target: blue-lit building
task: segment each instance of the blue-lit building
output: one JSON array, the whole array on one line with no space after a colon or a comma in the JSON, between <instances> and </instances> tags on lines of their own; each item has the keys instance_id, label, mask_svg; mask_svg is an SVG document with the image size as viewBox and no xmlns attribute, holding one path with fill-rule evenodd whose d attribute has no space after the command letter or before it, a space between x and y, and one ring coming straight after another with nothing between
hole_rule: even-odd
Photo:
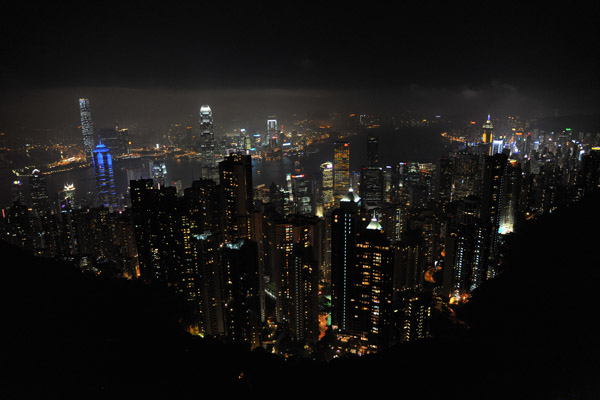
<instances>
[{"instance_id":1,"label":"blue-lit building","mask_svg":"<svg viewBox=\"0 0 600 400\"><path fill-rule=\"evenodd\" d=\"M112 158L108 147L100 142L95 148L93 152L93 161L96 184L99 205L107 208L112 211L116 210L118 206L115 185L112 161Z\"/></svg>"}]
</instances>

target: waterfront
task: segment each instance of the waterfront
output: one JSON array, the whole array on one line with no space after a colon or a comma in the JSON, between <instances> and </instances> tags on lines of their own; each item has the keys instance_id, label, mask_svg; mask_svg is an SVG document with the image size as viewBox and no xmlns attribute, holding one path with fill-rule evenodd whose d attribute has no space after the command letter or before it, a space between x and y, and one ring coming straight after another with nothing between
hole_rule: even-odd
<instances>
[{"instance_id":1,"label":"waterfront","mask_svg":"<svg viewBox=\"0 0 600 400\"><path fill-rule=\"evenodd\" d=\"M367 134L371 133L379 137L379 147L380 161L382 165L391 165L405 161L434 162L449 152L448 143L439 134L444 130L440 127L429 127L407 128L397 130L381 127L343 138L350 143L350 170L357 171L366 161L366 148ZM253 160L253 186L263 185L269 186L273 182L283 186L287 173L318 174L320 165L327 161L333 161L333 144L338 139L330 138L316 145L318 151L301 157L285 157L280 160L268 161ZM67 182L75 185L77 198L81 198L87 194L93 195L95 191L94 169L90 167L47 175L48 194L53 198ZM171 184L175 181L180 181L183 188L191 186L192 181L201 177L199 159L183 157L167 157L160 160L165 163L167 172L166 183ZM128 186L127 170L136 171L144 178L151 178L148 163L153 161L147 158L114 160L115 185L117 193L126 195ZM7 174L2 175L1 204L8 205L10 201L9 185L14 178ZM28 199L27 177L24 181L25 194Z\"/></svg>"}]
</instances>

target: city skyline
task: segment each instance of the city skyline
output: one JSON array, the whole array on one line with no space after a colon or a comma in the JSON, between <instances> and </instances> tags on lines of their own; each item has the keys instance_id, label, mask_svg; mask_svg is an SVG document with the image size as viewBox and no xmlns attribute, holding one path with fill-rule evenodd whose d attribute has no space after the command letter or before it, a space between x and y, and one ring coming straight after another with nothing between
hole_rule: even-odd
<instances>
[{"instance_id":1,"label":"city skyline","mask_svg":"<svg viewBox=\"0 0 600 400\"><path fill-rule=\"evenodd\" d=\"M3 252L2 300L10 380L24 394L166 394L171 398L216 394L336 396L387 393L423 399L541 398L557 400L598 396L598 353L593 325L599 275L594 234L600 190L600 123L598 62L594 54L600 5L530 5L487 2L476 7L455 4L383 5L320 4L308 1L299 4L252 2L154 8L88 3L81 6L7 6L0 29L0 245Z\"/></svg>"}]
</instances>

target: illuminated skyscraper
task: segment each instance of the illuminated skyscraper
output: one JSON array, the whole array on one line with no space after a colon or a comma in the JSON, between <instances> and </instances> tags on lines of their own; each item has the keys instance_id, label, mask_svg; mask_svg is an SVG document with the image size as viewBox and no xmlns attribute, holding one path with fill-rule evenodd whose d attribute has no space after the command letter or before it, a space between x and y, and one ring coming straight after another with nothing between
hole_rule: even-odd
<instances>
[{"instance_id":1,"label":"illuminated skyscraper","mask_svg":"<svg viewBox=\"0 0 600 400\"><path fill-rule=\"evenodd\" d=\"M494 128L490 118L491 118L489 114L488 113L488 118L484 124L482 125L483 131L482 142L491 144L493 141L493 130Z\"/></svg>"},{"instance_id":2,"label":"illuminated skyscraper","mask_svg":"<svg viewBox=\"0 0 600 400\"><path fill-rule=\"evenodd\" d=\"M220 267L223 284L223 298L225 326L229 339L234 342L248 344L252 350L260 345L260 330L261 316L260 287L259 280L261 279L258 262L258 246L256 242L242 238L232 243L226 243L220 250Z\"/></svg>"},{"instance_id":3,"label":"illuminated skyscraper","mask_svg":"<svg viewBox=\"0 0 600 400\"><path fill-rule=\"evenodd\" d=\"M391 321L392 285L394 258L394 251L383 234L381 225L374 216L366 228L366 230L357 232L355 247L355 263L352 267L354 271L349 282L350 311L349 331L361 340L370 351L376 351L389 346L390 342L390 333L389 329Z\"/></svg>"},{"instance_id":4,"label":"illuminated skyscraper","mask_svg":"<svg viewBox=\"0 0 600 400\"><path fill-rule=\"evenodd\" d=\"M96 184L97 192L100 205L106 207L112 211L118 207L115 186L112 159L109 149L103 144L99 143L93 151L93 160Z\"/></svg>"},{"instance_id":5,"label":"illuminated skyscraper","mask_svg":"<svg viewBox=\"0 0 600 400\"><path fill-rule=\"evenodd\" d=\"M488 145L489 148L488 155L493 155L494 147L493 145L494 141L494 137L493 130L494 128L490 118L490 115L488 113L488 118L486 122L484 123L482 127L483 129L482 142Z\"/></svg>"},{"instance_id":6,"label":"illuminated skyscraper","mask_svg":"<svg viewBox=\"0 0 600 400\"><path fill-rule=\"evenodd\" d=\"M331 269L332 291L332 309L331 313L332 323L342 333L348 332L351 317L350 290L349 282L350 282L354 271L356 234L360 226L360 217L359 212L361 199L353 191L349 191L345 197L339 202L339 207L332 212L331 219Z\"/></svg>"},{"instance_id":7,"label":"illuminated skyscraper","mask_svg":"<svg viewBox=\"0 0 600 400\"><path fill-rule=\"evenodd\" d=\"M452 177L452 186L451 201L456 201L461 200L471 195L476 195L478 192L478 183L480 179L481 171L479 165L479 158L477 155L465 153L459 153L455 155Z\"/></svg>"},{"instance_id":8,"label":"illuminated skyscraper","mask_svg":"<svg viewBox=\"0 0 600 400\"><path fill-rule=\"evenodd\" d=\"M494 139L492 142L492 147L490 155L502 153L504 146L504 141L501 139Z\"/></svg>"},{"instance_id":9,"label":"illuminated skyscraper","mask_svg":"<svg viewBox=\"0 0 600 400\"><path fill-rule=\"evenodd\" d=\"M83 138L84 150L85 154L88 159L92 157L95 144L93 126L91 115L89 100L87 98L79 99L81 126Z\"/></svg>"},{"instance_id":10,"label":"illuminated skyscraper","mask_svg":"<svg viewBox=\"0 0 600 400\"><path fill-rule=\"evenodd\" d=\"M499 231L505 209L504 204L506 200L505 194L506 190L506 179L508 162L506 154L496 154L486 158L484 163L483 180L481 218L485 224L489 227L490 242L489 243L489 264L488 277L495 277L495 266L498 260L499 242Z\"/></svg>"},{"instance_id":11,"label":"illuminated skyscraper","mask_svg":"<svg viewBox=\"0 0 600 400\"><path fill-rule=\"evenodd\" d=\"M360 195L363 201L370 205L380 205L383 201L384 190L383 173L382 168L373 166L363 166L361 170L360 179Z\"/></svg>"},{"instance_id":12,"label":"illuminated skyscraper","mask_svg":"<svg viewBox=\"0 0 600 400\"><path fill-rule=\"evenodd\" d=\"M291 335L295 340L304 341L308 344L315 344L318 337L318 271L323 259L324 221L314 217L308 217L297 215L288 215L287 217L275 216L267 221L268 258L272 267L272 278L275 288L275 312L276 320L289 326Z\"/></svg>"},{"instance_id":13,"label":"illuminated skyscraper","mask_svg":"<svg viewBox=\"0 0 600 400\"><path fill-rule=\"evenodd\" d=\"M219 163L219 172L221 199L221 207L222 213L221 217L222 227L221 232L224 241L232 242L242 238L250 238L250 223L249 219L254 210L253 199L252 171L251 156L238 153L232 153Z\"/></svg>"},{"instance_id":14,"label":"illuminated skyscraper","mask_svg":"<svg viewBox=\"0 0 600 400\"><path fill-rule=\"evenodd\" d=\"M11 188L11 199L13 203L18 203L21 205L25 207L26 203L23 191L23 186L21 181L19 180L14 180L12 185Z\"/></svg>"},{"instance_id":15,"label":"illuminated skyscraper","mask_svg":"<svg viewBox=\"0 0 600 400\"><path fill-rule=\"evenodd\" d=\"M38 217L50 212L50 202L47 187L46 178L40 170L34 169L29 179L32 210L34 215Z\"/></svg>"},{"instance_id":16,"label":"illuminated skyscraper","mask_svg":"<svg viewBox=\"0 0 600 400\"><path fill-rule=\"evenodd\" d=\"M322 195L323 209L328 210L332 208L334 204L333 189L334 186L333 181L333 163L329 162L326 162L320 165L322 176L322 186L321 191Z\"/></svg>"},{"instance_id":17,"label":"illuminated skyscraper","mask_svg":"<svg viewBox=\"0 0 600 400\"><path fill-rule=\"evenodd\" d=\"M202 177L206 179L215 179L216 177L215 150L214 139L213 116L212 111L208 105L202 105L199 113L200 131L200 152L202 159Z\"/></svg>"},{"instance_id":18,"label":"illuminated skyscraper","mask_svg":"<svg viewBox=\"0 0 600 400\"><path fill-rule=\"evenodd\" d=\"M350 178L349 155L349 142L336 142L334 145L334 200L337 204L348 191L350 187Z\"/></svg>"}]
</instances>

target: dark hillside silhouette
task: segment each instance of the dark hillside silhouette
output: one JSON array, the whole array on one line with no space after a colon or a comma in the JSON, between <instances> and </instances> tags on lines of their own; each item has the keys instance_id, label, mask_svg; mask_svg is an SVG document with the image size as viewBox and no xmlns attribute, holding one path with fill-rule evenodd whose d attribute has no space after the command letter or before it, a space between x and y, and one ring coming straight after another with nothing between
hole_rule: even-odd
<instances>
[{"instance_id":1,"label":"dark hillside silhouette","mask_svg":"<svg viewBox=\"0 0 600 400\"><path fill-rule=\"evenodd\" d=\"M191 336L180 326L182 304L164 288L145 286L138 282L85 275L71 265L34 257L25 250L1 243L2 346L3 364L10 368L2 377L4 390L26 396L44 397L62 395L89 397L124 393L142 395L167 395L171 398L201 397L213 390L226 394L257 394L285 396L293 393L318 396L344 394L382 396L389 390L395 398L452 399L590 399L600 397L597 316L600 273L597 198L589 197L580 203L526 224L513 239L504 261L502 274L476 291L469 302L445 320L444 333L428 341L397 346L371 357L337 359L327 364L309 360L283 359L259 350L248 352L240 348Z\"/></svg>"}]
</instances>

